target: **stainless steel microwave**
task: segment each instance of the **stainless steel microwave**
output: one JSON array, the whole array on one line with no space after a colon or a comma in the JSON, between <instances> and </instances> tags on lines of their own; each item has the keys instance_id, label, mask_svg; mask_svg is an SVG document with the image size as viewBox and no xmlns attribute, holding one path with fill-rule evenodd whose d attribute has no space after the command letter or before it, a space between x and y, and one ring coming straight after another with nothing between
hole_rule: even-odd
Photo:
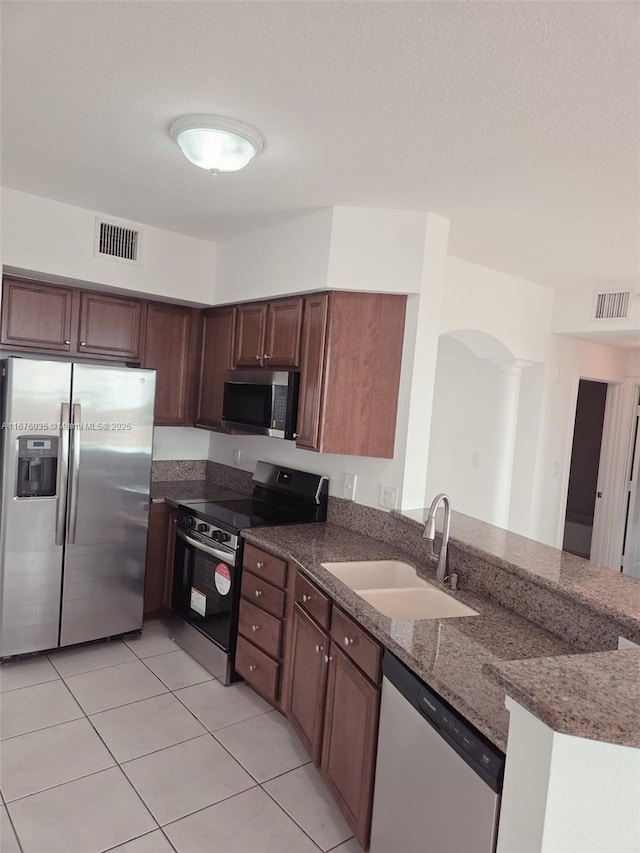
<instances>
[{"instance_id":1,"label":"stainless steel microwave","mask_svg":"<svg viewBox=\"0 0 640 853\"><path fill-rule=\"evenodd\" d=\"M229 429L287 439L295 439L296 430L299 384L299 373L291 371L247 370L235 370L228 372L224 387L223 414L223 426Z\"/></svg>"}]
</instances>

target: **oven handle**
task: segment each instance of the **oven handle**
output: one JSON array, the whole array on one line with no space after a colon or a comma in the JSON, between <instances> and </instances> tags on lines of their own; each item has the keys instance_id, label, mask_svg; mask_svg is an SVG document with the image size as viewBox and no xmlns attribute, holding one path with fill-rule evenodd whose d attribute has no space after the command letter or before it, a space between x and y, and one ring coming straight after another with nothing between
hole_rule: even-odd
<instances>
[{"instance_id":1,"label":"oven handle","mask_svg":"<svg viewBox=\"0 0 640 853\"><path fill-rule=\"evenodd\" d=\"M234 566L236 559L236 551L217 549L192 538L179 529L177 532L177 536L196 549L204 552Z\"/></svg>"}]
</instances>

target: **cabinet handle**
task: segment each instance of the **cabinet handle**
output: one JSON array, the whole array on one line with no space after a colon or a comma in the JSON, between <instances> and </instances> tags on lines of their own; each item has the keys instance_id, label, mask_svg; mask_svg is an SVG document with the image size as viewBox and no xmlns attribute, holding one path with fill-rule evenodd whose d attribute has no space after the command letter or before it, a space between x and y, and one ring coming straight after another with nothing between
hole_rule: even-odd
<instances>
[{"instance_id":1,"label":"cabinet handle","mask_svg":"<svg viewBox=\"0 0 640 853\"><path fill-rule=\"evenodd\" d=\"M259 561L257 561L256 566L256 568L260 569L264 567L264 563Z\"/></svg>"},{"instance_id":2,"label":"cabinet handle","mask_svg":"<svg viewBox=\"0 0 640 853\"><path fill-rule=\"evenodd\" d=\"M303 593L302 598L303 603L307 603L307 602L311 601L311 595L304 594Z\"/></svg>"},{"instance_id":3,"label":"cabinet handle","mask_svg":"<svg viewBox=\"0 0 640 853\"><path fill-rule=\"evenodd\" d=\"M64 345L69 346L70 346L70 340L64 340Z\"/></svg>"},{"instance_id":4,"label":"cabinet handle","mask_svg":"<svg viewBox=\"0 0 640 853\"><path fill-rule=\"evenodd\" d=\"M316 653L320 653L320 652L324 651L324 646L317 644L316 643L315 648Z\"/></svg>"},{"instance_id":5,"label":"cabinet handle","mask_svg":"<svg viewBox=\"0 0 640 853\"><path fill-rule=\"evenodd\" d=\"M327 663L334 659L333 658L333 657L325 654L324 657L324 662Z\"/></svg>"},{"instance_id":6,"label":"cabinet handle","mask_svg":"<svg viewBox=\"0 0 640 853\"><path fill-rule=\"evenodd\" d=\"M254 595L255 593L255 597L258 598L262 595L262 591L257 589L256 588Z\"/></svg>"},{"instance_id":7,"label":"cabinet handle","mask_svg":"<svg viewBox=\"0 0 640 853\"><path fill-rule=\"evenodd\" d=\"M267 360L271 359L271 357L270 355L265 353L263 356L264 359Z\"/></svg>"},{"instance_id":8,"label":"cabinet handle","mask_svg":"<svg viewBox=\"0 0 640 853\"><path fill-rule=\"evenodd\" d=\"M251 630L254 632L256 632L259 630L260 626L258 625L252 624L251 626Z\"/></svg>"},{"instance_id":9,"label":"cabinet handle","mask_svg":"<svg viewBox=\"0 0 640 853\"><path fill-rule=\"evenodd\" d=\"M255 357L256 360L259 361L261 360L262 356L258 354Z\"/></svg>"},{"instance_id":10,"label":"cabinet handle","mask_svg":"<svg viewBox=\"0 0 640 853\"><path fill-rule=\"evenodd\" d=\"M351 638L345 636L344 641L344 645L348 647L354 643L354 640Z\"/></svg>"},{"instance_id":11,"label":"cabinet handle","mask_svg":"<svg viewBox=\"0 0 640 853\"><path fill-rule=\"evenodd\" d=\"M81 347L85 347L87 345L86 342L82 341L81 340L80 345Z\"/></svg>"},{"instance_id":12,"label":"cabinet handle","mask_svg":"<svg viewBox=\"0 0 640 853\"><path fill-rule=\"evenodd\" d=\"M251 664L249 664L249 671L252 672L256 670L257 669L257 665Z\"/></svg>"}]
</instances>

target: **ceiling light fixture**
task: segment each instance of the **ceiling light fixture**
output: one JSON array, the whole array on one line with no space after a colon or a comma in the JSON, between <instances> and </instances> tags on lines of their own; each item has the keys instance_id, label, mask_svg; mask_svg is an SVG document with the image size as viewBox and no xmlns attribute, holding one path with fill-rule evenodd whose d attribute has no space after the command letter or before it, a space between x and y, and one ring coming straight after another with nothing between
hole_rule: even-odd
<instances>
[{"instance_id":1,"label":"ceiling light fixture","mask_svg":"<svg viewBox=\"0 0 640 853\"><path fill-rule=\"evenodd\" d=\"M169 135L180 147L184 155L190 162L215 174L237 171L245 167L264 147L264 141L260 133L252 127L226 117L211 115L190 115L174 120L169 127Z\"/></svg>"}]
</instances>

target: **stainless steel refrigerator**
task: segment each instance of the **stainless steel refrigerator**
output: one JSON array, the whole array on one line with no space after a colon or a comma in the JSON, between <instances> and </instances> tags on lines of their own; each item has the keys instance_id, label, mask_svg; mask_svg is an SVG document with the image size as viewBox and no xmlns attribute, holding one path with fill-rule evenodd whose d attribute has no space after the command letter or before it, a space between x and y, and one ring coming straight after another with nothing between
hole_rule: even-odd
<instances>
[{"instance_id":1,"label":"stainless steel refrigerator","mask_svg":"<svg viewBox=\"0 0 640 853\"><path fill-rule=\"evenodd\" d=\"M45 650L139 630L142 626L144 579L152 451L155 371L141 369L27 359L11 357L2 362L2 484L0 514L0 658Z\"/></svg>"}]
</instances>

